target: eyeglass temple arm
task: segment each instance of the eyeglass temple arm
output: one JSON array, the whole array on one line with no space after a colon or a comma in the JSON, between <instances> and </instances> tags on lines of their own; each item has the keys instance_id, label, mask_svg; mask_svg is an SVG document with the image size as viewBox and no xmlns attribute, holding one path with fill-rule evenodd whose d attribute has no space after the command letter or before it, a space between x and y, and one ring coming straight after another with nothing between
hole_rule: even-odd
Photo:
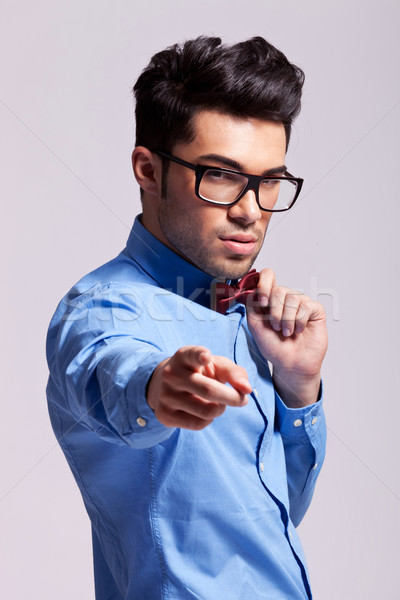
<instances>
[{"instance_id":1,"label":"eyeglass temple arm","mask_svg":"<svg viewBox=\"0 0 400 600\"><path fill-rule=\"evenodd\" d=\"M174 156L170 155L170 154L163 151L157 150L150 150L153 152L169 160L186 167L196 171L197 167L194 165L184 160Z\"/></svg>"}]
</instances>

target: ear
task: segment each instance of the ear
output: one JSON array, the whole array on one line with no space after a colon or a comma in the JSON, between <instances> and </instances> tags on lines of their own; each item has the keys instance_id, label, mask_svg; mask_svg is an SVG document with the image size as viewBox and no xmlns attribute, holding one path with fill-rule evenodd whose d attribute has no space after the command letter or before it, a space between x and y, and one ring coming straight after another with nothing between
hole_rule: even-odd
<instances>
[{"instance_id":1,"label":"ear","mask_svg":"<svg viewBox=\"0 0 400 600\"><path fill-rule=\"evenodd\" d=\"M135 177L140 187L147 193L153 195L159 195L161 187L161 162L160 158L145 147L141 146L137 146L132 153L132 164Z\"/></svg>"}]
</instances>

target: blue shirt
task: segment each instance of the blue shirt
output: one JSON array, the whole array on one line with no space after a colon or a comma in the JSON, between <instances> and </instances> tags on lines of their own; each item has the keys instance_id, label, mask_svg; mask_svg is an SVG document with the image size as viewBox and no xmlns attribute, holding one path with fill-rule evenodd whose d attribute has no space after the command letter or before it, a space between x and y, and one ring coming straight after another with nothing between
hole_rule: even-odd
<instances>
[{"instance_id":1,"label":"blue shirt","mask_svg":"<svg viewBox=\"0 0 400 600\"><path fill-rule=\"evenodd\" d=\"M326 431L321 401L301 409L288 409L274 390L267 362L262 358L246 327L245 307L237 303L224 316L209 309L211 277L168 249L136 220L125 248L118 257L83 278L62 300L50 324L47 347L49 369L48 402L53 428L78 484L92 524L97 600L219 600L225 598L232 600L297 600L311 598L307 570L296 528L309 505L324 455ZM146 384L156 365L183 346L194 344L207 346L213 354L226 356L246 369L253 389L248 405L238 408L230 407L209 426L199 432L165 427L156 419L146 400Z\"/></svg>"}]
</instances>

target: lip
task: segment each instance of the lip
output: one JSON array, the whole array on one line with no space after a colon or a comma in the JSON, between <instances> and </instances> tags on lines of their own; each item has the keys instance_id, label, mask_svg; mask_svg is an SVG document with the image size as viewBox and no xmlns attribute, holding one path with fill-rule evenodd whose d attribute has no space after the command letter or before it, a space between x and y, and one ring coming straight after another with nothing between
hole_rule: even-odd
<instances>
[{"instance_id":1,"label":"lip","mask_svg":"<svg viewBox=\"0 0 400 600\"><path fill-rule=\"evenodd\" d=\"M221 237L222 244L229 253L238 255L242 255L246 256L254 253L256 245L256 239L252 236L239 234L231 237Z\"/></svg>"},{"instance_id":2,"label":"lip","mask_svg":"<svg viewBox=\"0 0 400 600\"><path fill-rule=\"evenodd\" d=\"M238 233L239 234L234 234L227 236L222 236L219 238L223 241L230 241L243 243L247 243L256 242L257 238L250 234Z\"/></svg>"}]
</instances>

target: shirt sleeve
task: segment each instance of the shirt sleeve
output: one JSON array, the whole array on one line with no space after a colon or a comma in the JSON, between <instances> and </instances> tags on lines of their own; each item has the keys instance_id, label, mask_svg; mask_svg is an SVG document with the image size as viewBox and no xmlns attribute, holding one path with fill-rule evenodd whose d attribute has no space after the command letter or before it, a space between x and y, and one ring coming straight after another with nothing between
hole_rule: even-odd
<instances>
[{"instance_id":1,"label":"shirt sleeve","mask_svg":"<svg viewBox=\"0 0 400 600\"><path fill-rule=\"evenodd\" d=\"M60 409L69 413L72 418L108 440L140 449L152 446L169 438L175 429L163 426L157 419L146 401L146 390L149 379L157 365L169 355L153 341L158 339L150 319L143 312L143 305L138 306L133 294L123 293L115 286L109 284L104 286L97 285L87 292L61 304L50 326L47 343L47 354L50 372L48 391L49 407L53 403Z\"/></svg>"},{"instance_id":2,"label":"shirt sleeve","mask_svg":"<svg viewBox=\"0 0 400 600\"><path fill-rule=\"evenodd\" d=\"M296 527L302 520L311 502L315 487L316 481L324 460L326 445L326 424L323 410L322 387L322 382L319 399L316 403L302 408L288 408L275 390L276 408L276 417L277 425L282 437L285 454L291 518Z\"/></svg>"}]
</instances>

